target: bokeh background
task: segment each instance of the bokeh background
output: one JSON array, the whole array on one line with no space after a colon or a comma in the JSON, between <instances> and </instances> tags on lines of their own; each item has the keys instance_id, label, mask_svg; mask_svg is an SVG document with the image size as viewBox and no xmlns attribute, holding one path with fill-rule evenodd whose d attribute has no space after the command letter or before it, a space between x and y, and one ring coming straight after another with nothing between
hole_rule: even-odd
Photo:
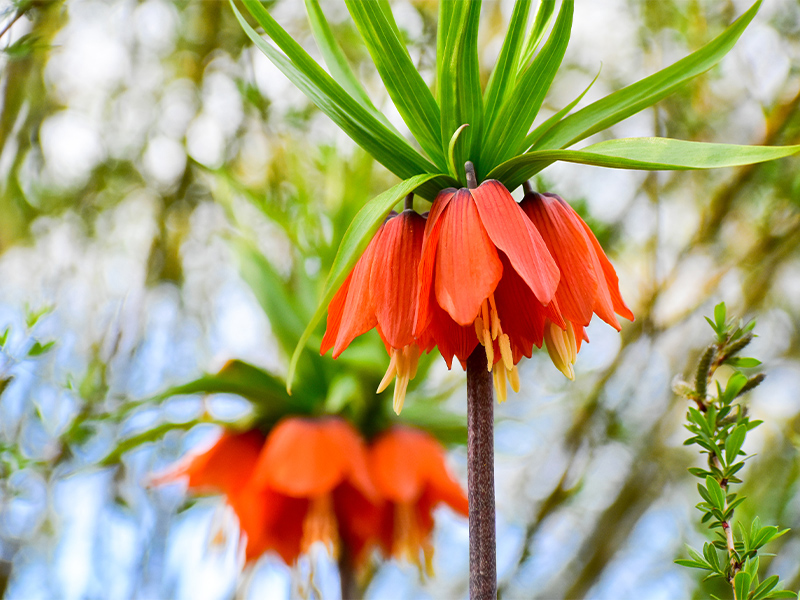
<instances>
[{"instance_id":1,"label":"bokeh background","mask_svg":"<svg viewBox=\"0 0 800 600\"><path fill-rule=\"evenodd\" d=\"M214 0L0 0L0 333L7 331L0 355L0 589L7 599L278 598L292 594L294 574L272 555L243 571L236 547L237 523L220 498L189 499L180 485L150 486L148 477L218 434L220 423L247 423L259 406L235 394L161 394L239 358L280 377L287 368L287 353L271 290L284 285L290 302L310 312L344 229L362 203L397 181L343 135L248 42L226 2ZM591 325L571 384L540 354L521 365L522 391L497 409L496 454L500 594L502 598L684 599L723 592L672 561L703 541L695 482L685 469L702 463L695 449L683 447L685 402L670 391L675 376L686 377L713 333L702 319L723 299L731 313L759 320L751 355L763 360L768 379L748 399L752 415L765 423L749 435L744 450L755 455L742 472L747 502L736 512L793 530L773 544L767 570L800 589L800 158L756 166L699 173L643 173L559 163L546 169L534 187L560 194L582 212L616 265L624 296L638 317L619 334L602 323ZM757 17L723 63L667 99L589 140L656 135L706 141L758 144L800 144L800 1L766 0ZM578 0L570 48L540 120L572 101L603 67L583 105L678 60L719 33L749 5L741 0ZM444 508L437 513L435 579L422 580L412 565L388 563L377 571L367 592L369 598L464 598L467 594L467 524ZM464 420L464 375L438 361L405 401L409 417L434 427L451 443L462 438L441 419ZM391 2L415 63L432 83L435 61L436 1L402 0ZM341 1L323 2L333 29L377 105L404 131ZM486 0L482 8L481 55L485 79L497 55L514 2ZM275 17L316 57L300 0L270 2ZM327 598L338 594L334 565L321 560L318 576ZM452 443L449 460L455 474L466 484L465 447ZM350 362L360 369L386 368L381 354ZM341 388L330 400L332 411L344 403Z\"/></svg>"}]
</instances>

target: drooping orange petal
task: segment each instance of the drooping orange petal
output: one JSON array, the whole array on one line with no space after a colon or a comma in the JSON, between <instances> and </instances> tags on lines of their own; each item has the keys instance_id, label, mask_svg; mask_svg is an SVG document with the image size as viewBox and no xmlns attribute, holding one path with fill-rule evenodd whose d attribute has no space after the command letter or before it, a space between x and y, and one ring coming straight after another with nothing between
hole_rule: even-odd
<instances>
[{"instance_id":1,"label":"drooping orange petal","mask_svg":"<svg viewBox=\"0 0 800 600\"><path fill-rule=\"evenodd\" d=\"M556 294L564 319L587 326L591 320L598 290L598 273L596 276L592 249L583 229L583 222L574 210L558 196L542 195L534 192L526 195L521 204L522 209L540 232L561 273L561 278Z\"/></svg>"},{"instance_id":2,"label":"drooping orange petal","mask_svg":"<svg viewBox=\"0 0 800 600\"><path fill-rule=\"evenodd\" d=\"M434 505L440 502L445 502L458 512L466 515L468 511L467 499L461 487L447 470L444 448L430 435L420 430L407 427L394 427L378 438L373 444L370 451L370 468L379 491L387 500L398 504L419 502L423 494L427 494Z\"/></svg>"},{"instance_id":3,"label":"drooping orange petal","mask_svg":"<svg viewBox=\"0 0 800 600\"><path fill-rule=\"evenodd\" d=\"M334 345L338 336L345 304L347 299L347 295L353 278L353 272L352 270L340 288L339 288L329 304L326 328L321 344L320 353L322 355L326 354Z\"/></svg>"},{"instance_id":4,"label":"drooping orange petal","mask_svg":"<svg viewBox=\"0 0 800 600\"><path fill-rule=\"evenodd\" d=\"M384 337L392 347L400 349L414 342L413 325L418 297L419 278L418 271L426 222L424 218L412 210L405 210L399 215L388 220L384 226L379 245L376 246L370 280L370 289L373 299L377 320Z\"/></svg>"},{"instance_id":5,"label":"drooping orange petal","mask_svg":"<svg viewBox=\"0 0 800 600\"><path fill-rule=\"evenodd\" d=\"M506 188L496 180L487 180L477 188L469 191L475 200L481 221L493 243L508 256L511 264L530 288L541 304L548 304L557 290L559 279L559 270L540 234L525 215Z\"/></svg>"},{"instance_id":6,"label":"drooping orange petal","mask_svg":"<svg viewBox=\"0 0 800 600\"><path fill-rule=\"evenodd\" d=\"M581 220L588 238L595 250L599 262L601 266L604 278L600 278L601 288L604 279L608 292L610 296L614 312L626 319L633 321L634 317L633 313L625 303L619 291L619 279L613 266L607 257L602 247L587 224Z\"/></svg>"},{"instance_id":7,"label":"drooping orange petal","mask_svg":"<svg viewBox=\"0 0 800 600\"><path fill-rule=\"evenodd\" d=\"M555 300L543 307L535 297L529 287L515 270L511 268L506 268L507 257L501 256L504 267L504 274L495 292L495 300L500 321L505 332L511 337L512 348L517 347L525 356L531 357L532 345L541 348L543 341L545 319L548 319L564 327L565 325Z\"/></svg>"},{"instance_id":8,"label":"drooping orange petal","mask_svg":"<svg viewBox=\"0 0 800 600\"><path fill-rule=\"evenodd\" d=\"M253 475L254 483L263 487L269 487L283 494L297 498L315 496L329 492L343 480L349 463L345 449L331 443L322 421L294 417L283 420L271 432L258 459Z\"/></svg>"},{"instance_id":9,"label":"drooping orange petal","mask_svg":"<svg viewBox=\"0 0 800 600\"><path fill-rule=\"evenodd\" d=\"M424 449L420 445L422 434L408 428L396 427L382 435L373 442L369 455L370 471L381 496L392 502L414 502L421 494L427 478L427 460L423 453Z\"/></svg>"},{"instance_id":10,"label":"drooping orange petal","mask_svg":"<svg viewBox=\"0 0 800 600\"><path fill-rule=\"evenodd\" d=\"M153 478L153 483L157 484L166 483L184 477L188 477L188 487L193 490L208 493L234 493L244 487L251 477L264 441L264 437L257 429L241 433L225 432L211 448L200 454L191 454L166 473Z\"/></svg>"},{"instance_id":11,"label":"drooping orange petal","mask_svg":"<svg viewBox=\"0 0 800 600\"><path fill-rule=\"evenodd\" d=\"M458 324L464 326L471 325L480 311L481 304L494 290L502 275L502 268L497 251L481 221L478 210L469 191L463 188L458 190L441 216L442 225L436 255L434 288L437 302Z\"/></svg>"},{"instance_id":12,"label":"drooping orange petal","mask_svg":"<svg viewBox=\"0 0 800 600\"><path fill-rule=\"evenodd\" d=\"M433 289L430 293L431 319L426 331L435 342L441 355L447 364L448 369L452 368L452 357L457 357L463 369L466 370L466 361L478 344L478 340L475 334L474 325L462 326L455 322L438 304L435 299Z\"/></svg>"},{"instance_id":13,"label":"drooping orange petal","mask_svg":"<svg viewBox=\"0 0 800 600\"><path fill-rule=\"evenodd\" d=\"M435 302L433 291L434 268L442 224L440 217L454 196L456 189L448 188L439 193L434 201L427 219L424 233L422 250L418 270L419 288L413 328L414 336L419 337L427 327L432 317L432 307Z\"/></svg>"},{"instance_id":14,"label":"drooping orange petal","mask_svg":"<svg viewBox=\"0 0 800 600\"><path fill-rule=\"evenodd\" d=\"M309 501L304 498L291 498L268 488L260 489L251 485L239 493L229 497L228 501L238 516L241 532L247 536L246 557L248 561L255 560L264 553L271 550L277 552L289 566L297 560L300 553L304 518L308 509Z\"/></svg>"},{"instance_id":15,"label":"drooping orange petal","mask_svg":"<svg viewBox=\"0 0 800 600\"><path fill-rule=\"evenodd\" d=\"M378 323L375 315L374 302L369 291L369 283L375 249L379 244L383 229L381 228L367 247L364 253L356 264L352 273L346 299L343 307L339 330L334 346L333 358L337 358L354 338L372 329Z\"/></svg>"},{"instance_id":16,"label":"drooping orange petal","mask_svg":"<svg viewBox=\"0 0 800 600\"><path fill-rule=\"evenodd\" d=\"M344 475L350 484L370 501L374 503L380 503L380 498L369 472L367 457L367 448L362 438L350 424L340 418L327 418L320 421L329 445L341 452L345 459Z\"/></svg>"},{"instance_id":17,"label":"drooping orange petal","mask_svg":"<svg viewBox=\"0 0 800 600\"><path fill-rule=\"evenodd\" d=\"M357 568L363 565L370 549L376 544L383 544L384 535L382 534L384 514L387 508L384 504L379 505L371 502L353 486L347 482L335 489L333 494L334 510L338 521L341 538L354 561Z\"/></svg>"}]
</instances>

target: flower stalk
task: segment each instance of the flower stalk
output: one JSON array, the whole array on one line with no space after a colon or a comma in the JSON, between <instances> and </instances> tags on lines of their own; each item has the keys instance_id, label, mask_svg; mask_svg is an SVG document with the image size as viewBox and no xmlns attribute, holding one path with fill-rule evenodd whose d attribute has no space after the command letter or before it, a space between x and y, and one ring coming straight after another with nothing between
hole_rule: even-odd
<instances>
[{"instance_id":1,"label":"flower stalk","mask_svg":"<svg viewBox=\"0 0 800 600\"><path fill-rule=\"evenodd\" d=\"M478 345L467 359L468 478L469 518L470 598L477 600L493 600L497 596L496 553L493 426L494 422L493 386L492 373L486 369L486 355L483 347ZM477 187L475 171L471 161L465 164L468 187L472 189Z\"/></svg>"}]
</instances>

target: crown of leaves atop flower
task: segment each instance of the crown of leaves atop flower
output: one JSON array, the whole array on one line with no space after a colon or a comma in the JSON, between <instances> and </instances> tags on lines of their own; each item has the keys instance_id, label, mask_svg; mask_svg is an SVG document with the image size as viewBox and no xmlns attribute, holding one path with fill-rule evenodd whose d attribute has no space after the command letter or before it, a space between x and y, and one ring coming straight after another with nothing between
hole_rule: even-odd
<instances>
[{"instance_id":1,"label":"crown of leaves atop flower","mask_svg":"<svg viewBox=\"0 0 800 600\"><path fill-rule=\"evenodd\" d=\"M703 143L660 138L632 138L603 141L575 151L567 148L658 102L694 77L716 65L734 45L760 7L760 0L707 45L664 69L571 113L591 86L561 110L532 130L533 123L561 64L570 38L575 0L563 0L557 15L554 1L542 1L532 19L532 0L516 0L502 48L484 90L481 86L478 41L481 2L439 2L435 90L431 89L414 65L387 2L381 1L346 0L346 5L392 101L422 151L417 151L379 111L350 67L317 0L306 0L311 29L328 71L319 64L277 22L259 0L241 1L272 43L261 36L230 0L234 13L250 39L326 115L379 162L404 181L369 202L355 218L344 239L332 269L319 308L297 346L287 376L289 389L300 353L331 300L389 211L410 191L432 201L441 189L466 184L463 165L468 159L475 164L478 180L495 179L511 191L556 160L614 168L664 170L727 167L775 159L800 152L800 146L762 147Z\"/></svg>"}]
</instances>

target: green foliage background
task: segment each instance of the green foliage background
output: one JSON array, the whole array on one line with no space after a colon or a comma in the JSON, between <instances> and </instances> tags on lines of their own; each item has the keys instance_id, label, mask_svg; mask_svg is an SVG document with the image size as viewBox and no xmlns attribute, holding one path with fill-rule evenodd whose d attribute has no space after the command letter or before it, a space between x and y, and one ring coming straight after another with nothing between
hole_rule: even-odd
<instances>
[{"instance_id":1,"label":"green foliage background","mask_svg":"<svg viewBox=\"0 0 800 600\"><path fill-rule=\"evenodd\" d=\"M11 326L0 361L1 583L9 598L111 594L191 597L191 558L182 572L170 558L166 534L184 498L144 488L146 474L170 463L209 434L209 422L270 423L285 405L295 412L344 412L369 432L390 422L386 401L371 394L387 362L374 334L333 362L306 351L291 399L281 390L290 352L314 309L344 231L362 205L398 180L346 139L252 47L226 2L18 1L1 3L5 23L24 13L0 41L0 332ZM682 447L685 401L670 392L673 375L687 376L709 339L703 315L723 299L731 312L760 321L751 354L763 360L768 380L750 396L753 416L766 422L748 436L745 452L758 454L742 469L742 518L790 528L761 562L795 589L800 588L800 520L797 459L800 371L800 159L791 158L761 165L701 173L612 172L581 165L555 165L539 174L535 188L560 193L583 213L612 258L637 319L618 335L601 325L590 329L591 343L580 352L576 383L565 382L548 361L537 356L522 367L523 391L498 410L497 453L501 596L578 598L704 597L725 592L673 563L687 542L702 548L694 485L685 468L702 464L695 451ZM767 1L732 53L717 67L651 108L588 141L650 134L713 143L800 144L800 6L794 0ZM584 104L672 63L717 35L748 6L733 1L622 1L577 3L572 41L540 118L546 118L577 98L604 65ZM432 359L409 396L403 416L455 444L463 440L463 377ZM435 80L436 2L394 2L397 21L426 84ZM402 132L402 123L393 110L343 5L323 3L335 34L378 109ZM438 537L439 577L419 588L413 576L404 580L411 595L464 596L466 547L455 533ZM484 2L478 51L485 66L498 54L512 6L506 2ZM301 2L282 1L274 5L274 16L311 55L318 56ZM133 559L110 571L103 550L119 542L104 527L106 522L123 523ZM229 363L221 391L237 391L255 404L236 405L229 396L204 396L221 378L195 381L239 357L258 367ZM87 493L100 510L78 536L66 505L80 503ZM220 598L231 594L235 573L221 574ZM456 446L452 463L464 481L464 451ZM69 485L94 475L99 483L88 492ZM195 380L175 401L163 391ZM62 557L70 554L83 564L77 576ZM208 519L191 507L177 519ZM121 573L117 587L107 587L107 573Z\"/></svg>"}]
</instances>

